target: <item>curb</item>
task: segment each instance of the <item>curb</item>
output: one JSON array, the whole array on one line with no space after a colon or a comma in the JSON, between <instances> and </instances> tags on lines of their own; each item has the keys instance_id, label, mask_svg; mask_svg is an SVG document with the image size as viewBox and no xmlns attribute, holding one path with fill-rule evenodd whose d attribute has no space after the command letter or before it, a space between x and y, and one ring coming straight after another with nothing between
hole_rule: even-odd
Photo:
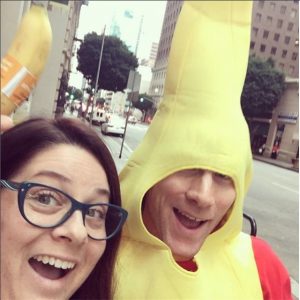
<instances>
[{"instance_id":1,"label":"curb","mask_svg":"<svg viewBox=\"0 0 300 300\"><path fill-rule=\"evenodd\" d=\"M275 165L275 166L290 170L298 173L299 171L298 169L294 168L295 167L291 164L283 162L279 162L275 160L273 161L269 159L263 158L265 157L261 157L254 155L253 154L253 159L256 160L273 165Z\"/></svg>"}]
</instances>

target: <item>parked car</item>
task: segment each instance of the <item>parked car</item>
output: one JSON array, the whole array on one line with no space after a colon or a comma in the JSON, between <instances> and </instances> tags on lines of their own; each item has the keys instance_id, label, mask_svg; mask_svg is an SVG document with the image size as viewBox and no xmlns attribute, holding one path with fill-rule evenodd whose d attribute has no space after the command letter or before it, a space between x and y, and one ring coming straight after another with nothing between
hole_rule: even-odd
<instances>
[{"instance_id":1,"label":"parked car","mask_svg":"<svg viewBox=\"0 0 300 300\"><path fill-rule=\"evenodd\" d=\"M101 126L101 130L102 134L106 135L109 134L115 134L121 136L119 137L123 137L124 136L125 128L125 119L122 118L116 115L112 115L109 119L108 122L103 123Z\"/></svg>"},{"instance_id":2,"label":"parked car","mask_svg":"<svg viewBox=\"0 0 300 300\"><path fill-rule=\"evenodd\" d=\"M135 116L131 115L130 117L129 115L128 122L129 123L130 123L135 125L137 122L137 118Z\"/></svg>"}]
</instances>

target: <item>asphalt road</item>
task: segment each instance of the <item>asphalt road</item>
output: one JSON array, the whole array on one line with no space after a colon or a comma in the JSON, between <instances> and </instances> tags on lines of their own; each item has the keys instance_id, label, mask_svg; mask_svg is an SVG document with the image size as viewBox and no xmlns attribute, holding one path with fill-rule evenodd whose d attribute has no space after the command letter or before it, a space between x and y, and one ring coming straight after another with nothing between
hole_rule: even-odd
<instances>
[{"instance_id":1,"label":"asphalt road","mask_svg":"<svg viewBox=\"0 0 300 300\"><path fill-rule=\"evenodd\" d=\"M245 201L245 211L256 219L258 231L257 235L267 241L283 262L287 268L292 280L293 293L298 298L299 258L299 184L298 173L263 162L259 161L254 161L254 177L249 191ZM119 171L122 169L131 153L138 145L147 131L148 126L139 124L134 125L128 124L127 131L121 158L119 156L122 139L118 137L106 136L104 138L112 152ZM249 232L248 222L244 222L244 231Z\"/></svg>"}]
</instances>

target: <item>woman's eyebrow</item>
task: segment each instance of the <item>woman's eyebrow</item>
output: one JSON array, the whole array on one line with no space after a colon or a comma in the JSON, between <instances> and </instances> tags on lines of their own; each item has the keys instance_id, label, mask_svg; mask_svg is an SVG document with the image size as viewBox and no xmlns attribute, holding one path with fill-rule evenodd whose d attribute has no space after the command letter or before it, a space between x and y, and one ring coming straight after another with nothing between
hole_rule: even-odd
<instances>
[{"instance_id":1,"label":"woman's eyebrow","mask_svg":"<svg viewBox=\"0 0 300 300\"><path fill-rule=\"evenodd\" d=\"M54 171L44 170L42 170L37 173L33 175L36 176L43 176L50 177L56 179L61 180L65 182L69 182L73 181L69 178L61 174Z\"/></svg>"}]
</instances>

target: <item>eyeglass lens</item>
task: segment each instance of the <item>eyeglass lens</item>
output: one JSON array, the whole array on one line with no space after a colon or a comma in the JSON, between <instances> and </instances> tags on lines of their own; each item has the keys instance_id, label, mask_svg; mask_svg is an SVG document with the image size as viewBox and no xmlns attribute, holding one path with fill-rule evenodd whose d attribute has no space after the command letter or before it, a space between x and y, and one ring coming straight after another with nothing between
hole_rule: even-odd
<instances>
[{"instance_id":1,"label":"eyeglass lens","mask_svg":"<svg viewBox=\"0 0 300 300\"><path fill-rule=\"evenodd\" d=\"M26 192L24 203L24 213L27 219L32 223L41 227L51 227L60 223L72 208L72 202L67 196L60 192L43 186L31 186ZM122 213L116 208L103 204L89 207L85 213L85 226L89 236L95 239L104 239L114 233L118 228L122 219Z\"/></svg>"}]
</instances>

